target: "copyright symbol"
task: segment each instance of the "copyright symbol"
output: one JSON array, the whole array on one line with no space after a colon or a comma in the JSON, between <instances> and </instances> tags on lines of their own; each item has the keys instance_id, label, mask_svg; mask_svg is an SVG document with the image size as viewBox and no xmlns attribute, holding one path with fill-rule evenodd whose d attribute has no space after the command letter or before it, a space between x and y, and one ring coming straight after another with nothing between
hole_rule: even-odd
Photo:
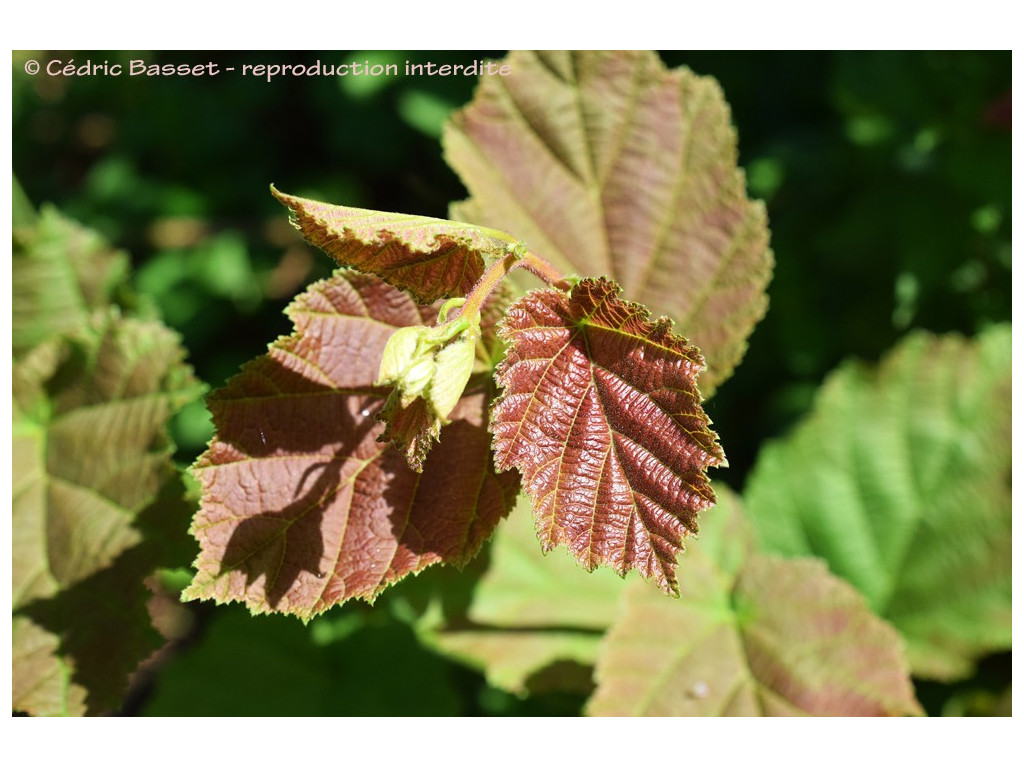
<instances>
[{"instance_id":1,"label":"copyright symbol","mask_svg":"<svg viewBox=\"0 0 1024 768\"><path fill-rule=\"evenodd\" d=\"M30 60L25 63L24 68L25 72L30 75L36 75L40 70L40 64L34 60Z\"/></svg>"}]
</instances>

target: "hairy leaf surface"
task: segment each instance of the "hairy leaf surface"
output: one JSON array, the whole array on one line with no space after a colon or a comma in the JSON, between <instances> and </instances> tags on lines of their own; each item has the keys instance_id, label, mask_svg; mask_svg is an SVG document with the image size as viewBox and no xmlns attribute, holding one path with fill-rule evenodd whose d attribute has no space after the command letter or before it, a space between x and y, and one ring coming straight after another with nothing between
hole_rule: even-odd
<instances>
[{"instance_id":1,"label":"hairy leaf surface","mask_svg":"<svg viewBox=\"0 0 1024 768\"><path fill-rule=\"evenodd\" d=\"M673 318L703 353L709 366L700 383L706 395L729 376L745 351L747 337L768 306L765 291L772 267L764 205L746 199L744 174L737 168L736 137L720 87L712 78L698 77L686 69L668 70L651 52L513 52L508 58L511 75L483 79L471 104L453 116L444 133L445 156L471 192L469 201L451 207L452 217L512 231L536 253L567 273L610 276L621 284L627 296Z\"/></svg>"},{"instance_id":2,"label":"hairy leaf surface","mask_svg":"<svg viewBox=\"0 0 1024 768\"><path fill-rule=\"evenodd\" d=\"M325 251L340 264L376 275L398 288L408 291L421 302L428 303L447 296L465 296L483 273L487 261L504 254L507 246L515 243L514 238L503 233L468 224L420 216L384 212L327 204L282 193L272 188L273 195L293 212L294 221L307 241Z\"/></svg>"},{"instance_id":3,"label":"hairy leaf surface","mask_svg":"<svg viewBox=\"0 0 1024 768\"><path fill-rule=\"evenodd\" d=\"M494 475L486 423L487 406L492 390L486 379L468 388L419 473L409 468L402 453L378 440L385 426L373 417L387 397L388 389L373 386L386 342L397 328L423 323L422 309L403 293L371 276L340 272L332 278L314 285L287 310L296 328L291 336L281 339L208 400L218 434L192 470L203 487L202 504L192 528L201 545L196 577L184 597L244 602L253 612L284 612L308 618L352 597L371 600L389 584L439 561L461 565L474 556L512 504L519 484L516 475Z\"/></svg>"},{"instance_id":4,"label":"hairy leaf surface","mask_svg":"<svg viewBox=\"0 0 1024 768\"><path fill-rule=\"evenodd\" d=\"M535 533L529 499L522 495L509 519L500 525L490 546L487 568L473 587L468 604L455 611L444 601L456 591L450 584L441 584L417 624L422 638L435 649L482 670L490 684L522 695L543 690L591 690L589 669L595 662L602 634L615 620L625 582L610 571L584 572L567 552L557 551L543 554Z\"/></svg>"},{"instance_id":5,"label":"hairy leaf surface","mask_svg":"<svg viewBox=\"0 0 1024 768\"><path fill-rule=\"evenodd\" d=\"M23 220L24 226L16 226L13 233L12 302L12 345L15 356L21 356L37 344L55 335L84 325L93 311L105 307L111 300L117 287L127 276L128 255L111 248L98 234L75 223L50 206L44 206L36 219Z\"/></svg>"},{"instance_id":6,"label":"hairy leaf surface","mask_svg":"<svg viewBox=\"0 0 1024 768\"><path fill-rule=\"evenodd\" d=\"M697 531L697 512L713 504L715 497L704 470L725 461L702 407L694 378L704 368L700 353L670 331L671 322L663 318L652 324L644 307L618 299L618 287L609 280L587 278L574 286L568 294L555 290L536 290L514 303L499 330L510 348L495 373L502 390L491 417L496 459L499 469L519 468L533 502L538 534L545 551L564 543L587 570L607 564L623 575L633 568L668 592L676 592L675 566L684 536Z\"/></svg>"},{"instance_id":7,"label":"hairy leaf surface","mask_svg":"<svg viewBox=\"0 0 1024 768\"><path fill-rule=\"evenodd\" d=\"M180 498L161 498L176 476L164 427L173 412L202 392L183 359L177 336L158 323L121 319L115 313L99 314L80 331L42 343L21 359L14 369L13 608L13 708L35 714L82 714L103 712L117 703L131 670L156 643L144 608L148 595L142 580L159 564L160 550L144 539L140 515L159 518L180 504Z\"/></svg>"},{"instance_id":8,"label":"hairy leaf surface","mask_svg":"<svg viewBox=\"0 0 1024 768\"><path fill-rule=\"evenodd\" d=\"M763 449L745 492L747 506L766 545L783 554L813 554L827 559L830 569L859 588L875 610L902 631L916 675L950 678L966 674L978 655L1011 646L1011 508L1010 504L1011 408L1010 328L992 328L975 341L917 333L909 337L884 360L876 371L848 363L825 383L812 415L788 437Z\"/></svg>"},{"instance_id":9,"label":"hairy leaf surface","mask_svg":"<svg viewBox=\"0 0 1024 768\"><path fill-rule=\"evenodd\" d=\"M900 637L894 629L871 612L861 594L828 572L823 562L808 559L788 561L754 552L734 495L718 488L722 503L708 515L699 541L691 544L683 558L686 577L681 586L681 599L675 601L633 584L624 594L624 610L606 637L595 671L598 687L586 710L592 715L667 716L702 715L898 715L923 713L914 696Z\"/></svg>"}]
</instances>

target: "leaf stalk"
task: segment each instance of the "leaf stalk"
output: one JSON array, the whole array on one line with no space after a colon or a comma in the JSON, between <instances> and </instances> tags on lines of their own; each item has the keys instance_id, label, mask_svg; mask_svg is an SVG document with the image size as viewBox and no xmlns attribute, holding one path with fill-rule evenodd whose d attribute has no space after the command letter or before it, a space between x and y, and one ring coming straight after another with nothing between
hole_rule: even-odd
<instances>
[{"instance_id":1,"label":"leaf stalk","mask_svg":"<svg viewBox=\"0 0 1024 768\"><path fill-rule=\"evenodd\" d=\"M472 317L479 313L486 300L505 276L515 269L523 268L535 275L548 284L556 287L567 288L568 286L562 274L548 262L525 248L521 241L509 246L504 255L495 261L478 280L448 323L456 322L460 317Z\"/></svg>"}]
</instances>

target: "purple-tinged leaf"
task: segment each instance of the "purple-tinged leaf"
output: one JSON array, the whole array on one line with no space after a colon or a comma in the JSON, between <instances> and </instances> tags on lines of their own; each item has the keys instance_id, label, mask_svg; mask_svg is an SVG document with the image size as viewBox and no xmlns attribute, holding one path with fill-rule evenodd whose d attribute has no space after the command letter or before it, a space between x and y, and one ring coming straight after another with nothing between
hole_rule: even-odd
<instances>
[{"instance_id":1,"label":"purple-tinged leaf","mask_svg":"<svg viewBox=\"0 0 1024 768\"><path fill-rule=\"evenodd\" d=\"M574 286L569 294L553 289L534 291L513 304L499 330L509 348L495 374L502 391L494 407L491 426L498 469L519 468L533 502L538 535L545 551L564 543L587 570L607 564L623 575L633 568L668 592L676 593L675 567L684 537L697 531L697 514L716 500L704 470L725 463L724 455L702 406L695 379L704 366L700 353L672 331L665 318L652 323L644 307L618 299L618 286L605 279L587 279Z\"/></svg>"},{"instance_id":2,"label":"purple-tinged leaf","mask_svg":"<svg viewBox=\"0 0 1024 768\"><path fill-rule=\"evenodd\" d=\"M624 594L624 609L606 637L596 668L597 690L587 706L587 714L634 716L735 715L900 715L923 714L914 696L900 635L888 624L873 614L857 590L829 573L823 562L808 559L788 560L754 553L734 495L718 488L722 504L707 515L700 540L687 547L679 601L631 584Z\"/></svg>"},{"instance_id":3,"label":"purple-tinged leaf","mask_svg":"<svg viewBox=\"0 0 1024 768\"><path fill-rule=\"evenodd\" d=\"M747 200L743 173L737 167L736 137L721 89L711 77L698 77L687 69L668 70L651 51L512 52L507 59L512 74L482 79L472 103L452 117L444 133L445 157L470 191L470 200L451 206L452 217L514 232L534 252L568 274L607 275L620 283L628 296L674 319L705 357L709 368L700 380L705 396L728 377L745 352L747 337L768 306L765 290L773 267L764 205Z\"/></svg>"},{"instance_id":4,"label":"purple-tinged leaf","mask_svg":"<svg viewBox=\"0 0 1024 768\"><path fill-rule=\"evenodd\" d=\"M501 232L463 223L421 216L375 211L328 204L285 194L272 188L273 195L293 212L294 221L307 241L325 251L340 264L376 275L394 286L407 291L422 303L429 304L443 297L467 295L484 272L487 262L504 254L507 247L515 243L515 239Z\"/></svg>"},{"instance_id":5,"label":"purple-tinged leaf","mask_svg":"<svg viewBox=\"0 0 1024 768\"><path fill-rule=\"evenodd\" d=\"M296 327L209 399L217 435L192 469L203 489L201 506L192 527L201 547L195 580L185 593L185 598L244 602L254 613L281 612L309 618L353 597L372 601L385 587L432 564L446 562L461 565L473 557L515 500L518 477L494 474L485 420L492 390L486 378L472 381L419 473L410 469L403 454L378 440L385 426L374 418L389 391L374 384L386 342L398 328L423 323L423 312L409 297L376 278L355 273L342 273L314 285L287 310Z\"/></svg>"}]
</instances>

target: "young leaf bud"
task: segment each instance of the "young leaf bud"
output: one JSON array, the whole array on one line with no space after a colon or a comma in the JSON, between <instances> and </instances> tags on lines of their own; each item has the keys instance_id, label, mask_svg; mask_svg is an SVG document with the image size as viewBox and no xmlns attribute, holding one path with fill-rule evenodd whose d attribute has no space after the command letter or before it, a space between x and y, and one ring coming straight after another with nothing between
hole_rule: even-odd
<instances>
[{"instance_id":1,"label":"young leaf bud","mask_svg":"<svg viewBox=\"0 0 1024 768\"><path fill-rule=\"evenodd\" d=\"M419 337L425 329L418 326L399 328L391 337L386 344L383 354L376 383L378 385L395 384L401 379L403 372L411 366L417 350Z\"/></svg>"},{"instance_id":2,"label":"young leaf bud","mask_svg":"<svg viewBox=\"0 0 1024 768\"><path fill-rule=\"evenodd\" d=\"M441 325L434 327L415 326L399 329L390 337L383 354L376 385L394 387L378 417L389 425L380 439L393 442L405 451L411 466L419 471L431 441L436 440L442 426L449 423L449 417L461 398L473 369L477 342L480 337L480 314L475 312L471 317L459 317L450 322L444 322L451 307L447 303L439 315Z\"/></svg>"},{"instance_id":3,"label":"young leaf bud","mask_svg":"<svg viewBox=\"0 0 1024 768\"><path fill-rule=\"evenodd\" d=\"M442 423L447 423L447 418L461 397L472 372L475 356L475 349L479 331L474 334L470 329L462 333L442 348L436 356L436 370L429 388L428 400L434 412Z\"/></svg>"}]
</instances>

